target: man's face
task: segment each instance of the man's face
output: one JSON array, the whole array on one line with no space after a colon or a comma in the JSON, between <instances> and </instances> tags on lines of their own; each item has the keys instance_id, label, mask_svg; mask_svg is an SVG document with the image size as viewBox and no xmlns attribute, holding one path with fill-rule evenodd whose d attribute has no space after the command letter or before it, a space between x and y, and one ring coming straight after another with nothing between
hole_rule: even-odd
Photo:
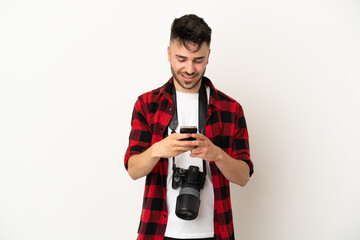
<instances>
[{"instance_id":1,"label":"man's face","mask_svg":"<svg viewBox=\"0 0 360 240\"><path fill-rule=\"evenodd\" d=\"M190 42L187 43L188 50L184 45L179 43L179 42L175 40L170 42L170 46L168 48L168 61L170 62L171 68L172 73L175 80L174 82L176 90L182 92L195 93L199 91L201 80L205 72L209 57L210 51L209 46L205 43L202 44L200 48L198 48L198 45Z\"/></svg>"}]
</instances>

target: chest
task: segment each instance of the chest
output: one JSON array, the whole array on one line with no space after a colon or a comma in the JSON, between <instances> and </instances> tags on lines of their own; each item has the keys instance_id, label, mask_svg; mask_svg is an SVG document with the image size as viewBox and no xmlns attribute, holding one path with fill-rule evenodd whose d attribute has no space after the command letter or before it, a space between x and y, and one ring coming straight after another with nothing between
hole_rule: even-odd
<instances>
[{"instance_id":1,"label":"chest","mask_svg":"<svg viewBox=\"0 0 360 240\"><path fill-rule=\"evenodd\" d=\"M179 132L180 126L198 126L199 106L199 94L197 93L185 93L177 92L177 109L178 121L178 125L175 132Z\"/></svg>"}]
</instances>

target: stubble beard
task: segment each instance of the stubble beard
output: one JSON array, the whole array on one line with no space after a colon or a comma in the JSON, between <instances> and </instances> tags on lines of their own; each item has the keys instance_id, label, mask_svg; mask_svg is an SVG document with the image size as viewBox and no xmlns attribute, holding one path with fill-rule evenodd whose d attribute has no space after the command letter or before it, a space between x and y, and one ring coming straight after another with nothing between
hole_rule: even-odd
<instances>
[{"instance_id":1,"label":"stubble beard","mask_svg":"<svg viewBox=\"0 0 360 240\"><path fill-rule=\"evenodd\" d=\"M190 90L196 88L200 83L205 73L205 69L203 73L199 74L199 78L195 80L193 84L189 85L186 85L186 83L180 80L177 76L177 74L180 75L182 74L180 72L176 73L175 72L173 68L171 66L171 71L173 76L175 80L183 89Z\"/></svg>"}]
</instances>

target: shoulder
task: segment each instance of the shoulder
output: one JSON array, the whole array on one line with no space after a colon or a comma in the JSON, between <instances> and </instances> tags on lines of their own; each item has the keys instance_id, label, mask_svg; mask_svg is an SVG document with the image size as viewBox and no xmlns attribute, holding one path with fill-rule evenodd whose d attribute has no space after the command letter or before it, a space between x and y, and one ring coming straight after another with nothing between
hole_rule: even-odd
<instances>
[{"instance_id":1,"label":"shoulder","mask_svg":"<svg viewBox=\"0 0 360 240\"><path fill-rule=\"evenodd\" d=\"M220 111L234 114L238 117L240 117L244 115L244 113L242 107L239 102L238 103L235 99L220 91L218 91L218 98L221 106Z\"/></svg>"},{"instance_id":2,"label":"shoulder","mask_svg":"<svg viewBox=\"0 0 360 240\"><path fill-rule=\"evenodd\" d=\"M168 93L169 83L169 81L162 86L152 90L139 95L135 104L135 108L137 111L150 112L154 113L159 107L159 105L161 105L168 100L169 96L171 97L171 94Z\"/></svg>"},{"instance_id":3,"label":"shoulder","mask_svg":"<svg viewBox=\"0 0 360 240\"><path fill-rule=\"evenodd\" d=\"M221 91L214 87L214 86L210 81L210 89L211 87L210 96L210 103L214 105L217 109L221 111L236 112L242 112L242 107L238 101Z\"/></svg>"}]
</instances>

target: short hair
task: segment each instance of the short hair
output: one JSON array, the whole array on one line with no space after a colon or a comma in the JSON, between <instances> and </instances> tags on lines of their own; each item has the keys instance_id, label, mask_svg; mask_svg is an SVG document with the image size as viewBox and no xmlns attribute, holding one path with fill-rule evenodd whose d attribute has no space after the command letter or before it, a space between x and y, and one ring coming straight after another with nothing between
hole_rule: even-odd
<instances>
[{"instance_id":1,"label":"short hair","mask_svg":"<svg viewBox=\"0 0 360 240\"><path fill-rule=\"evenodd\" d=\"M171 32L170 41L176 40L186 48L189 50L188 43L198 44L198 50L205 41L210 47L211 38L211 34L212 30L203 19L194 14L188 14L174 20L171 27Z\"/></svg>"}]
</instances>

